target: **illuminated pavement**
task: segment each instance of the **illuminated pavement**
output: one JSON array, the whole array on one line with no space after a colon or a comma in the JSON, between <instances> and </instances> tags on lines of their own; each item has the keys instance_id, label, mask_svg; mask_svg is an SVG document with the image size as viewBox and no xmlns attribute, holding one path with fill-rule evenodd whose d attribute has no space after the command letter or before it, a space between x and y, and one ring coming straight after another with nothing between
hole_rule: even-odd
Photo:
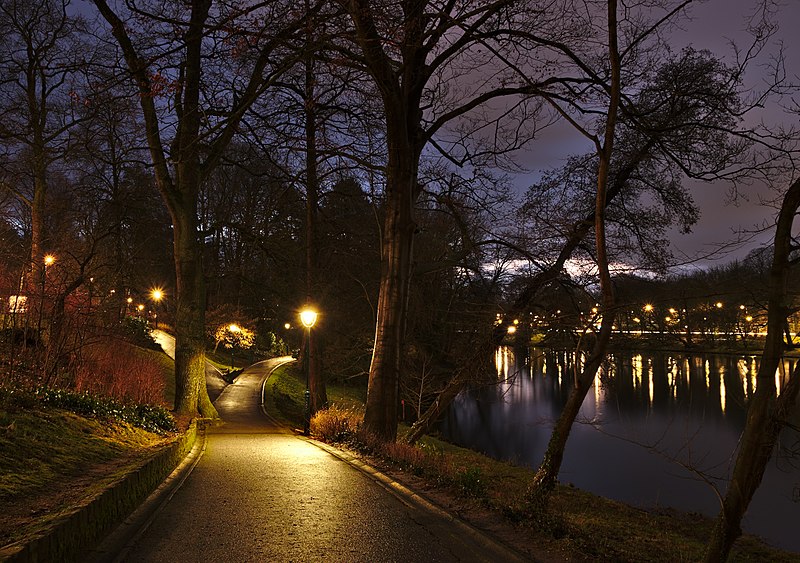
<instances>
[{"instance_id":1,"label":"illuminated pavement","mask_svg":"<svg viewBox=\"0 0 800 563\"><path fill-rule=\"evenodd\" d=\"M204 452L182 485L150 521L146 529L119 554L117 561L144 562L336 561L346 562L519 561L519 556L442 513L401 494L302 437L295 436L268 419L261 410L261 383L274 366L289 358L265 361L248 368L233 384L225 388L215 403L225 423L208 431Z\"/></svg>"}]
</instances>

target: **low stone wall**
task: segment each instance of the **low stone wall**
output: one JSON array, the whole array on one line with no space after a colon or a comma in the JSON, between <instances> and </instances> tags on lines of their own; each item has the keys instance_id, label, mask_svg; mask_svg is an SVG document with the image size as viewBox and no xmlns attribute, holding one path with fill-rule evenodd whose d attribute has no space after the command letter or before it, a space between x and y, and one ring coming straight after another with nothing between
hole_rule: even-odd
<instances>
[{"instance_id":1,"label":"low stone wall","mask_svg":"<svg viewBox=\"0 0 800 563\"><path fill-rule=\"evenodd\" d=\"M37 537L26 542L19 542L0 549L0 560L16 563L68 562L80 560L82 554L96 545L144 501L147 497L178 465L192 449L197 435L197 424L193 422L185 434L138 469L122 478L89 502L64 518Z\"/></svg>"}]
</instances>

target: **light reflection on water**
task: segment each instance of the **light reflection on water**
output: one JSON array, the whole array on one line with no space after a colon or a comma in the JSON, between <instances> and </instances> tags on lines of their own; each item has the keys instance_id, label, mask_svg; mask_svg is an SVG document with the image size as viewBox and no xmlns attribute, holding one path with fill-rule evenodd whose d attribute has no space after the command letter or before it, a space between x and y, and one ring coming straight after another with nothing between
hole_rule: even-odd
<instances>
[{"instance_id":1,"label":"light reflection on water","mask_svg":"<svg viewBox=\"0 0 800 563\"><path fill-rule=\"evenodd\" d=\"M590 491L639 506L667 506L716 516L718 505L716 494L687 467L705 473L724 490L738 440L744 425L746 400L756 391L757 358L707 354L631 353L613 355L602 369L598 381L586 397L568 443L559 479ZM554 422L566 400L576 369L580 369L583 359L568 353L534 350L525 358L506 347L498 349L495 358L498 374L498 384L462 393L453 404L441 429L452 441L484 452L493 457L535 467L540 463ZM772 544L800 552L800 535L796 534L800 513L800 503L793 499L800 486L800 459L787 457L785 452L773 460L743 522L745 530L762 536ZM776 386L782 390L794 366L794 360L786 360L776 373ZM796 451L800 448L800 433L787 429L781 437L781 444ZM800 416L795 408L793 424L800 426Z\"/></svg>"}]
</instances>

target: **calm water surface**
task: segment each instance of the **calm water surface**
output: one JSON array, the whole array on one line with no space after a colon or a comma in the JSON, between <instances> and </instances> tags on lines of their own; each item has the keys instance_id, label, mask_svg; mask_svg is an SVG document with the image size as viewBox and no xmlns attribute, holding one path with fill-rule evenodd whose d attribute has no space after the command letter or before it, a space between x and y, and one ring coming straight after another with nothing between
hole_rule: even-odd
<instances>
[{"instance_id":1,"label":"calm water surface","mask_svg":"<svg viewBox=\"0 0 800 563\"><path fill-rule=\"evenodd\" d=\"M697 472L710 479L724 491L738 440L745 422L744 404L754 391L757 358L749 356L626 353L613 355L583 403L578 423L572 429L559 479L594 493L642 507L666 506L716 516L719 505L711 486L703 482ZM572 354L532 350L528 356L503 347L497 351L498 384L462 393L453 404L441 430L453 441L497 458L535 467L541 462L553 424L566 400L575 366ZM786 429L781 437L781 451L774 457L744 519L743 528L766 539L770 544L800 552L800 432ZM779 390L795 364L788 359L775 376ZM800 428L800 417L796 408L792 424Z\"/></svg>"}]
</instances>

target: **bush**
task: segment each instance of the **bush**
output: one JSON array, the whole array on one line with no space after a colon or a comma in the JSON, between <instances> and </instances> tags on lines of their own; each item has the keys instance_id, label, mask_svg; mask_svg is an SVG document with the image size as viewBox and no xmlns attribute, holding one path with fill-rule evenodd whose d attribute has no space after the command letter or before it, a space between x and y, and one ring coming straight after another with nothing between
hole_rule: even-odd
<instances>
[{"instance_id":1,"label":"bush","mask_svg":"<svg viewBox=\"0 0 800 563\"><path fill-rule=\"evenodd\" d=\"M402 468L418 476L427 474L431 476L436 476L437 471L433 469L442 459L430 456L420 448L406 443L397 442L383 444L381 448L381 454L386 458L397 464Z\"/></svg>"},{"instance_id":2,"label":"bush","mask_svg":"<svg viewBox=\"0 0 800 563\"><path fill-rule=\"evenodd\" d=\"M113 399L94 396L84 392L78 392L42 387L34 392L40 403L47 406L61 408L87 417L104 418L114 418L149 431L159 433L173 432L177 429L174 417L164 406L147 404L122 403Z\"/></svg>"},{"instance_id":3,"label":"bush","mask_svg":"<svg viewBox=\"0 0 800 563\"><path fill-rule=\"evenodd\" d=\"M176 431L177 427L172 413L161 405L124 403L108 398L94 396L87 393L47 387L40 387L33 390L4 386L0 386L0 407L10 412L20 409L30 410L38 406L63 409L86 417L97 418L113 418L152 432L163 434Z\"/></svg>"},{"instance_id":4,"label":"bush","mask_svg":"<svg viewBox=\"0 0 800 563\"><path fill-rule=\"evenodd\" d=\"M120 401L144 404L159 404L164 402L165 381L161 365L137 349L122 342L112 340L87 347L81 360L75 368L74 385L76 391L111 397Z\"/></svg>"},{"instance_id":5,"label":"bush","mask_svg":"<svg viewBox=\"0 0 800 563\"><path fill-rule=\"evenodd\" d=\"M350 442L354 440L361 426L363 419L363 414L354 410L341 408L331 404L329 408L319 411L312 417L310 425L312 434L319 437L324 441L333 443L340 442Z\"/></svg>"},{"instance_id":6,"label":"bush","mask_svg":"<svg viewBox=\"0 0 800 563\"><path fill-rule=\"evenodd\" d=\"M486 497L487 489L485 482L482 478L482 473L479 467L468 467L456 472L453 481L455 486L463 496L474 497Z\"/></svg>"},{"instance_id":7,"label":"bush","mask_svg":"<svg viewBox=\"0 0 800 563\"><path fill-rule=\"evenodd\" d=\"M439 449L423 442L413 445L401 441L395 442L383 442L362 429L356 433L356 444L361 450L378 456L412 474L432 480L439 484L450 488L460 495L475 498L485 498L488 494L488 487L482 470L477 466L461 467L454 466L452 458Z\"/></svg>"},{"instance_id":8,"label":"bush","mask_svg":"<svg viewBox=\"0 0 800 563\"><path fill-rule=\"evenodd\" d=\"M146 319L128 316L123 319L121 326L122 334L134 344L146 348L160 350L161 348L151 335L150 328Z\"/></svg>"}]
</instances>

